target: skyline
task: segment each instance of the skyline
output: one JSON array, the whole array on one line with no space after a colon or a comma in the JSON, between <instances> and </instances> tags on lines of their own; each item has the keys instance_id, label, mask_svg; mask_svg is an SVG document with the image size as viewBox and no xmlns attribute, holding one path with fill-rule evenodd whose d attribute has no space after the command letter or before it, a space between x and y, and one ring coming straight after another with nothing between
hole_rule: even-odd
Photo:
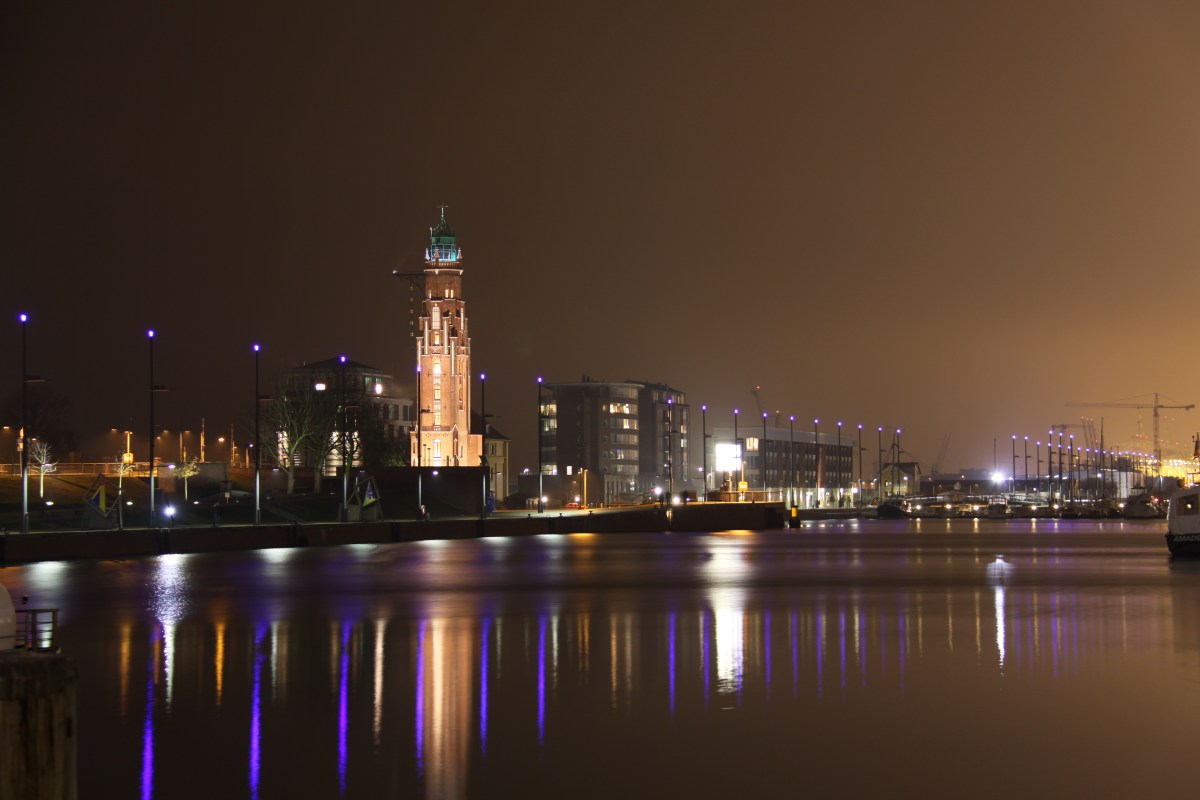
<instances>
[{"instance_id":1,"label":"skyline","mask_svg":"<svg viewBox=\"0 0 1200 800\"><path fill-rule=\"evenodd\" d=\"M1165 402L1196 403L1200 378L1176 367L1200 243L1191 228L1200 206L1194 149L1200 118L1187 76L1197 73L1200 10L1161 4L1080 3L825 7L661 3L635 8L542 8L536 4L371 9L331 16L301 5L282 23L270 10L218 4L192 8L19 8L1 35L5 108L0 254L6 266L0 398L19 391L19 312L30 313L30 370L74 397L81 428L146 427L144 334L155 327L158 381L174 388L156 407L163 426L224 426L251 414L254 341L262 344L263 377L341 353L403 379L415 368L407 285L390 273L419 268L428 230L442 202L462 244L475 373L489 374L488 411L513 444L514 467L533 466L534 380L652 380L683 390L694 407L752 412L756 385L770 414L905 429L905 449L929 465L950 432L946 467L990 467L994 440L1003 465L1007 439L1103 415L1108 441L1128 441L1139 425L1136 411L1067 408L1069 402L1120 402L1161 392ZM1178 411L1163 416L1164 452L1186 448L1200 420Z\"/></svg>"}]
</instances>

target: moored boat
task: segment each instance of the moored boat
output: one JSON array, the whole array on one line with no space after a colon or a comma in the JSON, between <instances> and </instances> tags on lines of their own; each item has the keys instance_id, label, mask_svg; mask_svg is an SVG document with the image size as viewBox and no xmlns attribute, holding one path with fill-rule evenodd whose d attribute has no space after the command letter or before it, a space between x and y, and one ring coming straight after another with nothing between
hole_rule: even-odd
<instances>
[{"instance_id":1,"label":"moored boat","mask_svg":"<svg viewBox=\"0 0 1200 800\"><path fill-rule=\"evenodd\" d=\"M889 497L882 501L877 508L877 516L880 518L900 518L909 516L909 512L908 503L902 497Z\"/></svg>"},{"instance_id":2,"label":"moored boat","mask_svg":"<svg viewBox=\"0 0 1200 800\"><path fill-rule=\"evenodd\" d=\"M1178 491L1170 498L1167 517L1168 531L1165 536L1168 549L1172 556L1180 556L1195 557L1200 556L1200 486L1192 486Z\"/></svg>"}]
</instances>

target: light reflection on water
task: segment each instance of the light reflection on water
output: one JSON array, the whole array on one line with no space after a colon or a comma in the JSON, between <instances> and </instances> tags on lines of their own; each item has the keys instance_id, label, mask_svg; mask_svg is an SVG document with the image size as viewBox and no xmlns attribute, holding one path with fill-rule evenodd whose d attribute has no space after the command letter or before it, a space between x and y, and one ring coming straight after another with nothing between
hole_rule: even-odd
<instances>
[{"instance_id":1,"label":"light reflection on water","mask_svg":"<svg viewBox=\"0 0 1200 800\"><path fill-rule=\"evenodd\" d=\"M118 565L79 564L0 570L8 588L35 586L64 611L63 645L81 662L81 797L100 784L111 797L367 796L419 793L432 798L496 795L520 775L525 796L552 796L572 788L599 796L621 781L596 765L618 752L631 763L656 750L695 760L672 772L675 788L712 795L720 784L705 760L753 772L761 788L792 786L793 776L770 757L781 740L802 742L814 785L833 780L847 743L889 744L882 761L927 758L917 746L963 757L1028 739L1070 751L1126 743L1131 734L1087 724L1087 711L1111 702L1115 687L1167 732L1196 712L1198 572L1170 568L1150 536L1123 532L1117 546L1090 538L1010 538L1001 556L970 527L963 536L909 542L859 533L849 549L837 534L741 534L734 536L543 537L210 556L170 556ZM843 774L842 788L885 791L896 785ZM197 784L186 764L195 757L223 766ZM1102 795L1118 787L1089 775L1075 778ZM1187 692L1167 707L1159 695L1166 685ZM979 719L991 721L996 732L979 732ZM974 730L974 746L953 731ZM116 695L91 690L111 681ZM903 735L886 738L901 719Z\"/></svg>"}]
</instances>

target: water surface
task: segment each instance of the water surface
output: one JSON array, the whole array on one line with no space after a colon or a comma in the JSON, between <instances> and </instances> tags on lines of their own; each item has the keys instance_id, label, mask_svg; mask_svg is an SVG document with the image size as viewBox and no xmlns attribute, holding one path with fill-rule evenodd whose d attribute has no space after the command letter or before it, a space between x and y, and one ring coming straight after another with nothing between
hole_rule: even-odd
<instances>
[{"instance_id":1,"label":"water surface","mask_svg":"<svg viewBox=\"0 0 1200 800\"><path fill-rule=\"evenodd\" d=\"M869 521L765 532L573 535L164 557L124 561L46 563L0 570L0 582L35 605L61 607L63 648L79 662L79 796L115 798L430 797L916 796L1142 796L1192 793L1196 779L1186 750L1200 725L1200 567L1167 559L1160 523Z\"/></svg>"}]
</instances>

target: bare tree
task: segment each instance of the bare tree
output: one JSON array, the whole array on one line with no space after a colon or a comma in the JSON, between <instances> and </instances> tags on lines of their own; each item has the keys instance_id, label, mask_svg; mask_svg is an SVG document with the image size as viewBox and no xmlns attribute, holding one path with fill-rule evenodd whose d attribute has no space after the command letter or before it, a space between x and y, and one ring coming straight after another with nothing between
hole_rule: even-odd
<instances>
[{"instance_id":1,"label":"bare tree","mask_svg":"<svg viewBox=\"0 0 1200 800\"><path fill-rule=\"evenodd\" d=\"M39 497L44 499L44 479L46 474L55 472L57 468L57 462L51 461L51 447L46 441L39 439L32 439L29 445L29 458L32 463L32 467L39 475Z\"/></svg>"},{"instance_id":2,"label":"bare tree","mask_svg":"<svg viewBox=\"0 0 1200 800\"><path fill-rule=\"evenodd\" d=\"M184 485L185 501L188 501L188 479L197 475L200 471L199 459L194 457L191 461L179 464L175 467L175 474L177 478L182 478Z\"/></svg>"},{"instance_id":3,"label":"bare tree","mask_svg":"<svg viewBox=\"0 0 1200 800\"><path fill-rule=\"evenodd\" d=\"M267 431L261 444L264 456L268 457L287 473L287 494L294 493L295 469L303 461L307 462L319 452L327 453L336 408L312 390L301 377L290 377L280 381L267 408L263 427ZM323 465L323 455L321 461L314 463L318 473Z\"/></svg>"}]
</instances>

